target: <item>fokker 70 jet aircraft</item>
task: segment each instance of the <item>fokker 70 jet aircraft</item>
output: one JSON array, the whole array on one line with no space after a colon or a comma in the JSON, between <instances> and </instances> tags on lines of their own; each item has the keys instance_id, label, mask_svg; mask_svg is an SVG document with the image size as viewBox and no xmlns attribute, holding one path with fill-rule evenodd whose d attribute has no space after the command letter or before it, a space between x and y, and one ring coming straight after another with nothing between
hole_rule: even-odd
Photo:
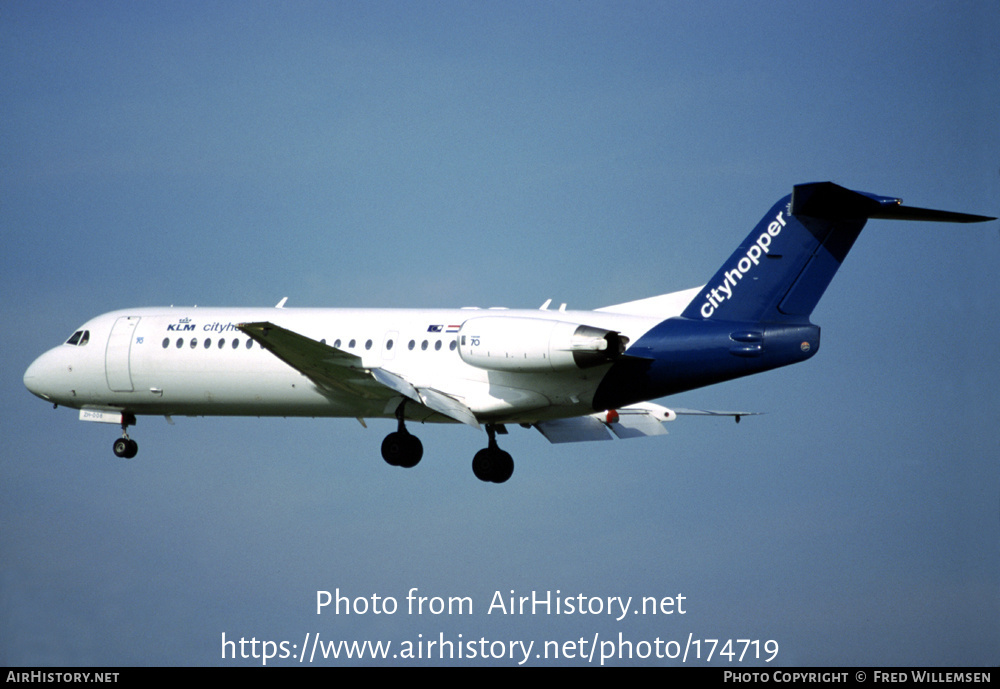
<instances>
[{"instance_id":1,"label":"fokker 70 jet aircraft","mask_svg":"<svg viewBox=\"0 0 1000 689\"><path fill-rule=\"evenodd\" d=\"M104 314L85 323L63 344L41 355L26 371L23 382L32 393L54 404L80 410L80 419L120 424L123 434L112 446L117 457L135 457L137 445L126 432L139 415L356 417L395 417L398 426L382 442L382 455L389 464L411 468L422 458L422 444L406 427L406 422L457 422L487 430L488 446L475 455L471 467L481 481L505 482L513 472L512 457L498 447L496 436L514 424L538 429L550 442L608 439L661 434L677 413L650 400L803 361L817 353L821 330L810 322L811 313L869 218L969 222L994 218L903 206L900 199L857 192L826 182L799 185L774 205L707 284L702 287L588 311L492 309L324 309L276 308L135 308ZM739 419L743 412L724 412Z\"/></svg>"}]
</instances>

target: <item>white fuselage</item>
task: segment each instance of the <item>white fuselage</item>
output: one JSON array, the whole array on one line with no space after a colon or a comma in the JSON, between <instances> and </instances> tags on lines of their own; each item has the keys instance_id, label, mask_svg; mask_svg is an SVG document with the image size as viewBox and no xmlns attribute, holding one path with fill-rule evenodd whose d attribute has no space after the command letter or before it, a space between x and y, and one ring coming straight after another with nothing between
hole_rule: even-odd
<instances>
[{"instance_id":1,"label":"white fuselage","mask_svg":"<svg viewBox=\"0 0 1000 689\"><path fill-rule=\"evenodd\" d=\"M557 321L613 330L634 341L662 320L664 316L604 311L462 309L420 310L416 309L164 308L129 309L104 314L79 327L87 335L85 344L64 344L40 356L25 373L25 385L42 398L71 408L162 415L203 415L392 417L400 401L377 396L367 398L323 388L263 348L236 327L246 322L265 321L359 357L362 366L396 373L415 386L429 386L461 401L483 422L524 423L589 413L594 392L611 364L584 369L526 372L489 370L466 364L458 352L458 329L473 318L492 317ZM408 405L406 418L429 421L453 421L418 405Z\"/></svg>"}]
</instances>

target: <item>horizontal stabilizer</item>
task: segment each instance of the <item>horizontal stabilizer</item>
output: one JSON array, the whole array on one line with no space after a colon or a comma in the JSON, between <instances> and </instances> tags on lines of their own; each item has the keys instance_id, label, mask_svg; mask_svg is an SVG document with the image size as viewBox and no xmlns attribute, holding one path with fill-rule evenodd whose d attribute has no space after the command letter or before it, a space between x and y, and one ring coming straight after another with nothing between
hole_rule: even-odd
<instances>
[{"instance_id":1,"label":"horizontal stabilizer","mask_svg":"<svg viewBox=\"0 0 1000 689\"><path fill-rule=\"evenodd\" d=\"M970 214L903 206L901 199L850 190L830 182L795 185L792 190L791 215L830 219L866 218L967 223L989 221L997 218Z\"/></svg>"},{"instance_id":2,"label":"horizontal stabilizer","mask_svg":"<svg viewBox=\"0 0 1000 689\"><path fill-rule=\"evenodd\" d=\"M901 206L902 205L885 208L882 212L868 216L877 219L893 219L919 221L951 222L958 223L970 223L997 220L993 217L947 211Z\"/></svg>"}]
</instances>

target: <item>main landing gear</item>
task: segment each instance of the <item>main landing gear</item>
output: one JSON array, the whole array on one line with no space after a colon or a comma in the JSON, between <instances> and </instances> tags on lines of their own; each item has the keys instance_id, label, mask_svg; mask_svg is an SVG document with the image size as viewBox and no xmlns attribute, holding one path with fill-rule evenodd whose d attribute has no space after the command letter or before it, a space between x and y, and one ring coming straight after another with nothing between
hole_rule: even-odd
<instances>
[{"instance_id":1,"label":"main landing gear","mask_svg":"<svg viewBox=\"0 0 1000 689\"><path fill-rule=\"evenodd\" d=\"M508 480L512 475L514 468L513 460L510 454L500 449L497 444L496 437L497 428L492 424L487 424L486 428L489 440L488 447L477 452L472 462L472 468L476 477L485 482L502 483Z\"/></svg>"},{"instance_id":2,"label":"main landing gear","mask_svg":"<svg viewBox=\"0 0 1000 689\"><path fill-rule=\"evenodd\" d=\"M485 482L502 483L510 478L515 467L511 455L498 447L496 440L496 432L505 433L505 427L487 423L486 430L489 438L488 447L477 452L472 462L472 468L476 477ZM421 441L406 430L404 420L405 401L400 404L395 413L398 424L397 430L387 435L382 443L381 450L383 459L390 465L411 468L417 465L422 457L423 449ZM116 455L118 451L116 443Z\"/></svg>"},{"instance_id":3,"label":"main landing gear","mask_svg":"<svg viewBox=\"0 0 1000 689\"><path fill-rule=\"evenodd\" d=\"M399 406L395 412L398 422L398 431L389 434L383 441L381 448L381 452L384 459L389 465L411 468L417 465L422 457L423 451L422 444L418 438L407 431L404 424L404 415L405 399Z\"/></svg>"},{"instance_id":4,"label":"main landing gear","mask_svg":"<svg viewBox=\"0 0 1000 689\"><path fill-rule=\"evenodd\" d=\"M116 456L120 458L130 459L136 456L138 449L137 443L128 436L127 427L136 423L135 415L128 413L122 413L122 437L116 440L113 445L113 451Z\"/></svg>"}]
</instances>

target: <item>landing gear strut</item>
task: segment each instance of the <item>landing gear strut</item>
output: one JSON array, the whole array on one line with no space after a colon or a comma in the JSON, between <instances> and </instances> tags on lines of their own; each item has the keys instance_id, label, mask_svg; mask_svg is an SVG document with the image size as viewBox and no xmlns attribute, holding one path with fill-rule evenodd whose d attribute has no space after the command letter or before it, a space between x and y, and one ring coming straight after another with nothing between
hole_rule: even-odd
<instances>
[{"instance_id":1,"label":"landing gear strut","mask_svg":"<svg viewBox=\"0 0 1000 689\"><path fill-rule=\"evenodd\" d=\"M137 443L128 436L127 427L135 424L136 420L134 414L122 413L122 437L116 440L113 445L113 451L116 456L120 458L130 459L136 456L138 449Z\"/></svg>"},{"instance_id":2,"label":"landing gear strut","mask_svg":"<svg viewBox=\"0 0 1000 689\"><path fill-rule=\"evenodd\" d=\"M498 447L496 440L496 427L492 424L487 424L486 428L489 440L488 447L477 452L472 462L472 468L476 477L485 482L503 483L511 477L514 469L514 464L511 455Z\"/></svg>"},{"instance_id":3,"label":"landing gear strut","mask_svg":"<svg viewBox=\"0 0 1000 689\"><path fill-rule=\"evenodd\" d=\"M421 441L406 430L404 422L404 411L406 400L400 403L395 413L398 421L397 431L387 435L382 444L381 449L382 456L387 463L393 466L398 466L409 468L415 467L422 457L423 450Z\"/></svg>"}]
</instances>

